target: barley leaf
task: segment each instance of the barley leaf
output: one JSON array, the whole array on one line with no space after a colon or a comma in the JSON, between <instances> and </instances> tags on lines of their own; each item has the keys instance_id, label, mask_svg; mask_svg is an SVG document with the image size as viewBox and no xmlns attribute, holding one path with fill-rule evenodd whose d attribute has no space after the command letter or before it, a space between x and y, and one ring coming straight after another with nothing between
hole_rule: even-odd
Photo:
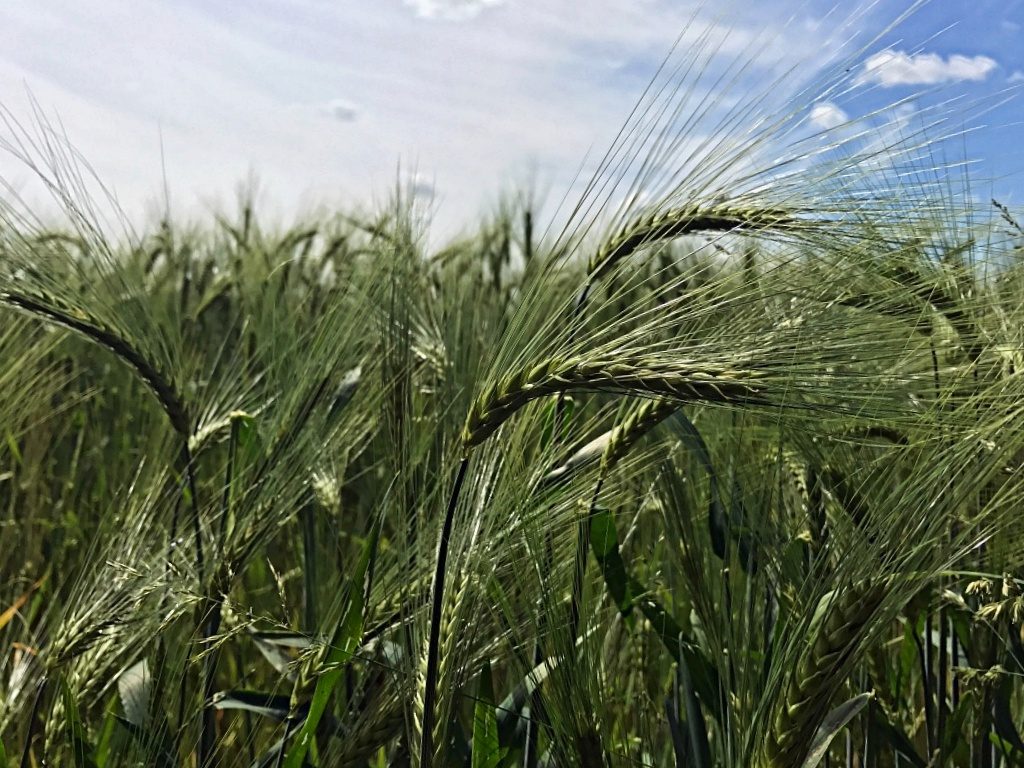
<instances>
[{"instance_id":1,"label":"barley leaf","mask_svg":"<svg viewBox=\"0 0 1024 768\"><path fill-rule=\"evenodd\" d=\"M689 639L669 612L654 597L644 596L638 600L638 606L666 649L676 662L687 667L694 690L709 708L716 718L720 718L720 683L718 673L697 645ZM631 580L635 590L640 591L640 585Z\"/></svg>"},{"instance_id":2,"label":"barley leaf","mask_svg":"<svg viewBox=\"0 0 1024 768\"><path fill-rule=\"evenodd\" d=\"M215 710L239 710L251 712L274 720L283 721L290 715L290 698L285 695L267 693L259 691L237 690L217 692L212 698L211 704Z\"/></svg>"},{"instance_id":3,"label":"barley leaf","mask_svg":"<svg viewBox=\"0 0 1024 768\"><path fill-rule=\"evenodd\" d=\"M137 726L142 727L147 726L152 689L152 678L149 672L146 660L142 659L127 669L119 675L117 686L124 713L125 719Z\"/></svg>"},{"instance_id":4,"label":"barley leaf","mask_svg":"<svg viewBox=\"0 0 1024 768\"><path fill-rule=\"evenodd\" d=\"M1010 698L1013 689L1005 681L995 690L993 705L993 724L996 732L1004 744L1003 750L1008 758L1014 755L1024 756L1024 744L1014 722Z\"/></svg>"},{"instance_id":5,"label":"barley leaf","mask_svg":"<svg viewBox=\"0 0 1024 768\"><path fill-rule=\"evenodd\" d=\"M253 632L252 639L258 651L279 675L291 679L295 678L295 671L292 667L292 657L281 649L286 647L309 648L309 641L306 636L291 632L278 634L271 633Z\"/></svg>"},{"instance_id":6,"label":"barley leaf","mask_svg":"<svg viewBox=\"0 0 1024 768\"><path fill-rule=\"evenodd\" d=\"M679 663L678 668L678 678L681 684L681 693L686 707L686 722L689 739L689 751L693 756L694 768L711 768L712 762L707 734L708 730L699 700L695 693L692 682L689 663Z\"/></svg>"},{"instance_id":7,"label":"barley leaf","mask_svg":"<svg viewBox=\"0 0 1024 768\"><path fill-rule=\"evenodd\" d=\"M967 691L961 696L957 705L948 717L945 723L944 732L941 736L940 754L937 764L965 764L969 762L971 747L969 739L966 735L970 733L965 727L967 719L976 711L977 699L973 691Z\"/></svg>"},{"instance_id":8,"label":"barley leaf","mask_svg":"<svg viewBox=\"0 0 1024 768\"><path fill-rule=\"evenodd\" d=\"M718 479L707 444L697 428L680 408L667 420L687 450L694 454L709 477L709 492L708 523L713 552L722 560L726 555L729 525L725 508L722 502Z\"/></svg>"},{"instance_id":9,"label":"barley leaf","mask_svg":"<svg viewBox=\"0 0 1024 768\"><path fill-rule=\"evenodd\" d=\"M593 512L590 523L590 545L602 572L608 590L624 618L630 619L633 603L633 595L630 591L629 579L620 553L617 533L613 517L608 509L597 507Z\"/></svg>"},{"instance_id":10,"label":"barley leaf","mask_svg":"<svg viewBox=\"0 0 1024 768\"><path fill-rule=\"evenodd\" d=\"M927 763L920 755L908 736L888 719L881 707L873 707L870 711L875 731L895 754L899 756L901 764L905 762L912 768L926 768Z\"/></svg>"},{"instance_id":11,"label":"barley leaf","mask_svg":"<svg viewBox=\"0 0 1024 768\"><path fill-rule=\"evenodd\" d=\"M815 735L807 755L801 768L815 768L824 758L833 739L868 703L874 696L874 692L865 692L843 703L828 713Z\"/></svg>"},{"instance_id":12,"label":"barley leaf","mask_svg":"<svg viewBox=\"0 0 1024 768\"><path fill-rule=\"evenodd\" d=\"M498 738L498 729L495 711L493 684L490 663L485 663L481 669L474 712L472 755L472 768L498 768L502 755Z\"/></svg>"},{"instance_id":13,"label":"barley leaf","mask_svg":"<svg viewBox=\"0 0 1024 768\"><path fill-rule=\"evenodd\" d=\"M717 717L719 713L719 681L715 669L686 635L670 613L634 579L628 573L619 549L617 533L612 515L607 509L597 507L592 517L590 541L592 550L601 568L608 590L625 620L630 621L634 607L638 607L667 650L678 663L687 665L696 692Z\"/></svg>"},{"instance_id":14,"label":"barley leaf","mask_svg":"<svg viewBox=\"0 0 1024 768\"><path fill-rule=\"evenodd\" d=\"M666 715L668 727L670 733L675 760L676 768L683 768L689 764L688 758L690 745L690 741L684 736L682 727L679 720L677 703L670 695L665 702Z\"/></svg>"}]
</instances>

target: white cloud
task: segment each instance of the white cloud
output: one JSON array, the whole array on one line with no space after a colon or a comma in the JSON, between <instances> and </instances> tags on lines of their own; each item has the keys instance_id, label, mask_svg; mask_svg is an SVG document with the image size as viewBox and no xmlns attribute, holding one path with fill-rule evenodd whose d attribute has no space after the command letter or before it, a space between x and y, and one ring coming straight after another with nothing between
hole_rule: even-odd
<instances>
[{"instance_id":1,"label":"white cloud","mask_svg":"<svg viewBox=\"0 0 1024 768\"><path fill-rule=\"evenodd\" d=\"M472 18L480 14L486 7L500 4L504 0L404 0L405 5L411 7L420 18L436 18L456 21L460 21Z\"/></svg>"},{"instance_id":2,"label":"white cloud","mask_svg":"<svg viewBox=\"0 0 1024 768\"><path fill-rule=\"evenodd\" d=\"M814 105L811 110L809 118L811 123L823 129L832 129L844 123L848 120L848 114L832 102L821 102Z\"/></svg>"},{"instance_id":3,"label":"white cloud","mask_svg":"<svg viewBox=\"0 0 1024 768\"><path fill-rule=\"evenodd\" d=\"M408 191L413 197L422 201L431 201L435 198L437 191L434 182L418 173L414 173L408 181L407 186Z\"/></svg>"},{"instance_id":4,"label":"white cloud","mask_svg":"<svg viewBox=\"0 0 1024 768\"><path fill-rule=\"evenodd\" d=\"M1020 70L1016 70L1009 76L1007 82L1011 84L1019 83L1024 82L1024 71Z\"/></svg>"},{"instance_id":5,"label":"white cloud","mask_svg":"<svg viewBox=\"0 0 1024 768\"><path fill-rule=\"evenodd\" d=\"M322 113L339 121L344 122L349 122L353 121L358 117L359 111L357 107L350 102L340 99L335 99L326 103L321 109Z\"/></svg>"},{"instance_id":6,"label":"white cloud","mask_svg":"<svg viewBox=\"0 0 1024 768\"><path fill-rule=\"evenodd\" d=\"M932 53L909 54L903 51L889 50L880 51L868 58L858 79L860 83L876 82L886 88L901 85L928 85L948 82L971 81L983 81L998 65L994 59L981 55L970 57L954 53L945 59L940 55Z\"/></svg>"}]
</instances>

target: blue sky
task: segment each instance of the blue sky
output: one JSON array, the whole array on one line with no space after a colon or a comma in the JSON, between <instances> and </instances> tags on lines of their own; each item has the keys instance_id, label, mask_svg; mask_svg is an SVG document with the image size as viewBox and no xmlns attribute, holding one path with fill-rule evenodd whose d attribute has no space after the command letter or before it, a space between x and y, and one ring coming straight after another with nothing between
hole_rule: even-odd
<instances>
[{"instance_id":1,"label":"blue sky","mask_svg":"<svg viewBox=\"0 0 1024 768\"><path fill-rule=\"evenodd\" d=\"M1012 204L1024 204L1024 105L1012 92L1024 84L1024 0L932 0L896 28L870 43L909 4L881 1L850 12L817 2L778 0L737 4L738 13L688 0L256 0L242 4L201 0L6 0L0 7L0 102L20 123L32 123L29 92L52 123L59 120L66 134L134 220L157 208L167 181L173 211L181 217L232 204L236 187L256 175L264 208L286 218L319 202L329 205L383 202L399 176L412 181L445 232L494 204L501 192L531 183L558 199L570 187L579 168L591 169L679 34L684 48L710 29L716 53L708 75L734 61L749 62L728 93L762 93L774 75L791 68L787 83L810 81L848 55L850 89L802 104L808 126L828 127L857 122L883 104L906 100L896 111L864 122L886 130L885 120L910 121L941 103L951 119L945 130L973 129L956 147L976 161L971 189L980 200L995 195ZM0 152L0 176L35 202L37 192L25 168Z\"/></svg>"}]
</instances>

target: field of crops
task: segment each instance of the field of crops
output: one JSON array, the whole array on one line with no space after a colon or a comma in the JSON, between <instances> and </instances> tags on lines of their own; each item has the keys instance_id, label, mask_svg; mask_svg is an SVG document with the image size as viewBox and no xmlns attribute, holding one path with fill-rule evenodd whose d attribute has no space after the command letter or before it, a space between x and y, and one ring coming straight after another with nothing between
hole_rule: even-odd
<instances>
[{"instance_id":1,"label":"field of crops","mask_svg":"<svg viewBox=\"0 0 1024 768\"><path fill-rule=\"evenodd\" d=\"M120 226L57 131L41 123L4 146L49 184L66 214L60 227L37 221L10 196L0 210L0 766L466 766L910 767L1024 765L1024 233L1013 210L969 196L958 166L935 161L936 123L883 142L854 133L799 134L802 112L790 103L771 123L740 104L701 147L679 138L698 124L681 66L647 94L582 197L558 217L515 195L444 245L432 244L426 210L399 188L389 205L270 228L244 199L236 211L191 225L168 219L139 234Z\"/></svg>"}]
</instances>

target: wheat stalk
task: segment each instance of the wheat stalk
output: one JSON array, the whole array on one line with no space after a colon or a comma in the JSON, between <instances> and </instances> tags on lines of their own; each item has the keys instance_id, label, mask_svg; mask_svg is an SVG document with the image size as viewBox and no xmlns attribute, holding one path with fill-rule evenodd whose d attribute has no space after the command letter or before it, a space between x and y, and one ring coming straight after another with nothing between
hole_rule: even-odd
<instances>
[{"instance_id":1,"label":"wheat stalk","mask_svg":"<svg viewBox=\"0 0 1024 768\"><path fill-rule=\"evenodd\" d=\"M468 458L463 458L460 462L440 532L433 578L431 586L429 635L423 666L423 685L418 686L415 710L421 711L422 715L416 724L420 729L420 747L419 751L421 768L426 768L427 762L433 760L435 753L434 737L435 733L436 703L439 673L440 649L447 562L454 519L462 486L468 469ZM418 698L422 694L422 703Z\"/></svg>"}]
</instances>

